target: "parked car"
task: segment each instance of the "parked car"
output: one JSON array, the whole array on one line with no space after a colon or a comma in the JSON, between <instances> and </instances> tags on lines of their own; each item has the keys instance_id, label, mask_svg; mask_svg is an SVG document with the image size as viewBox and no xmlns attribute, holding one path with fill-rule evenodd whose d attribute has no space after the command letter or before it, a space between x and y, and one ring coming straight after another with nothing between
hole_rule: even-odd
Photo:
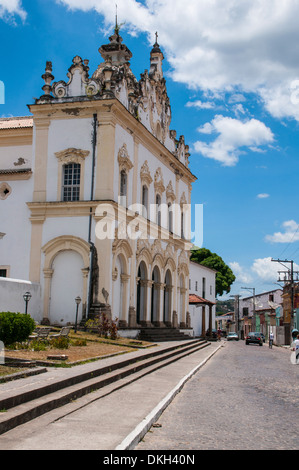
<instances>
[{"instance_id":1,"label":"parked car","mask_svg":"<svg viewBox=\"0 0 299 470\"><path fill-rule=\"evenodd\" d=\"M227 341L234 340L239 341L239 338L238 334L234 332L231 332L227 334Z\"/></svg>"},{"instance_id":2,"label":"parked car","mask_svg":"<svg viewBox=\"0 0 299 470\"><path fill-rule=\"evenodd\" d=\"M246 345L253 344L258 344L261 346L263 346L263 340L261 334L258 332L250 332L246 337L245 342L246 340Z\"/></svg>"}]
</instances>

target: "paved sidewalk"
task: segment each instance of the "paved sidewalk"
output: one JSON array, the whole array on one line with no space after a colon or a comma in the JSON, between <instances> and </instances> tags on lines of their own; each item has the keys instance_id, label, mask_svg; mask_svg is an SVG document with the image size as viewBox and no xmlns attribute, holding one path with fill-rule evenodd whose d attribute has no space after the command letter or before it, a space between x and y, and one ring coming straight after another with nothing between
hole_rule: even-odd
<instances>
[{"instance_id":1,"label":"paved sidewalk","mask_svg":"<svg viewBox=\"0 0 299 470\"><path fill-rule=\"evenodd\" d=\"M68 405L50 412L0 436L0 450L124 450L133 449L191 377L226 343L212 343L207 347L148 375L116 391L112 390L122 385L122 380L105 388L105 394L100 390L85 396ZM56 374L73 374L72 370L57 370L39 376L29 378L13 383L4 385L7 393L9 387L27 387L25 381L54 380ZM104 362L122 361L128 357L130 353L123 356L105 359ZM156 348L169 347L171 343L160 343ZM86 364L84 370L89 370L96 364ZM142 355L145 351L137 351L134 355ZM4 392L1 385L0 391Z\"/></svg>"}]
</instances>

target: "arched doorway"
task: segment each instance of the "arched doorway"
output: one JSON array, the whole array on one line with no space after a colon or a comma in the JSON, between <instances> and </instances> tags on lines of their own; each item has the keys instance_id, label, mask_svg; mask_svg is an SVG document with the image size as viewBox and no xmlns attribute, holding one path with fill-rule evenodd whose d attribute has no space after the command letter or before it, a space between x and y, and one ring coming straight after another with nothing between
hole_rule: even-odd
<instances>
[{"instance_id":1,"label":"arched doorway","mask_svg":"<svg viewBox=\"0 0 299 470\"><path fill-rule=\"evenodd\" d=\"M54 239L48 242L42 249L45 256L43 269L44 275L43 295L44 299L44 316L43 321L45 324L54 323L62 324L61 320L65 323L74 323L76 306L75 299L79 294L82 299L80 307L79 314L86 314L88 284L90 260L90 244L79 238L69 235L65 235Z\"/></svg>"},{"instance_id":2,"label":"arched doorway","mask_svg":"<svg viewBox=\"0 0 299 470\"><path fill-rule=\"evenodd\" d=\"M76 308L75 297L80 296L83 300L83 278L82 271L84 267L83 259L79 253L71 250L67 251L63 251L57 254L53 261L52 267L53 273L51 283L51 289L49 307L49 317L51 324L65 325L69 323L75 323L76 315ZM82 302L79 309L78 323L82 318Z\"/></svg>"},{"instance_id":3,"label":"arched doorway","mask_svg":"<svg viewBox=\"0 0 299 470\"><path fill-rule=\"evenodd\" d=\"M166 326L170 327L172 323L171 322L172 297L172 278L170 270L167 270L165 277L164 301L163 321Z\"/></svg>"},{"instance_id":4,"label":"arched doorway","mask_svg":"<svg viewBox=\"0 0 299 470\"><path fill-rule=\"evenodd\" d=\"M146 265L143 260L139 265L138 272L137 297L136 314L136 318L137 324L145 324L146 320L146 315L147 293L147 270Z\"/></svg>"},{"instance_id":5,"label":"arched doorway","mask_svg":"<svg viewBox=\"0 0 299 470\"><path fill-rule=\"evenodd\" d=\"M151 302L151 323L155 325L159 324L160 318L160 286L161 280L160 271L157 265L155 267L152 274L152 279L153 285L152 283Z\"/></svg>"}]
</instances>

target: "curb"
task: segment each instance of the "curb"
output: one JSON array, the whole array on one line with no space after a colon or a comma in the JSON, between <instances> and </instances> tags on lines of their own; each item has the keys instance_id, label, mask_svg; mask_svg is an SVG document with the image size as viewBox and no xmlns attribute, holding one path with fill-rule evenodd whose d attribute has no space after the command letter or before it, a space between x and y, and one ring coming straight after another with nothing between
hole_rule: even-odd
<instances>
[{"instance_id":1,"label":"curb","mask_svg":"<svg viewBox=\"0 0 299 470\"><path fill-rule=\"evenodd\" d=\"M133 450L140 441L165 410L170 404L178 393L182 390L184 386L221 348L225 346L222 344L216 349L206 358L179 382L175 388L162 400L142 422L122 441L122 443L115 448L116 451L125 450Z\"/></svg>"}]
</instances>

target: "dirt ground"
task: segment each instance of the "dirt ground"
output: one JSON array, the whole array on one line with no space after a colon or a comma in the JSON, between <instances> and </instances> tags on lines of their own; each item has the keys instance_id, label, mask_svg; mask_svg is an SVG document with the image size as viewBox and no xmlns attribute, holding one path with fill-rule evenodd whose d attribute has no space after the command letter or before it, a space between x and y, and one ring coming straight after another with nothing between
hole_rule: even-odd
<instances>
[{"instance_id":1,"label":"dirt ground","mask_svg":"<svg viewBox=\"0 0 299 470\"><path fill-rule=\"evenodd\" d=\"M86 338L87 342L86 346L78 346L70 345L68 349L55 349L49 346L48 346L46 351L34 351L26 349L18 350L5 350L5 357L15 358L28 360L47 361L48 356L59 355L57 356L65 355L69 358L64 363L70 363L78 361L84 361L113 354L121 354L129 352L136 351L136 347L134 348L131 346L146 346L151 343L147 343L137 342L133 340L124 339L120 338L115 341L110 341L100 338L92 336L92 340L93 341L88 341L91 336L82 334L75 335L71 335L70 340Z\"/></svg>"}]
</instances>

